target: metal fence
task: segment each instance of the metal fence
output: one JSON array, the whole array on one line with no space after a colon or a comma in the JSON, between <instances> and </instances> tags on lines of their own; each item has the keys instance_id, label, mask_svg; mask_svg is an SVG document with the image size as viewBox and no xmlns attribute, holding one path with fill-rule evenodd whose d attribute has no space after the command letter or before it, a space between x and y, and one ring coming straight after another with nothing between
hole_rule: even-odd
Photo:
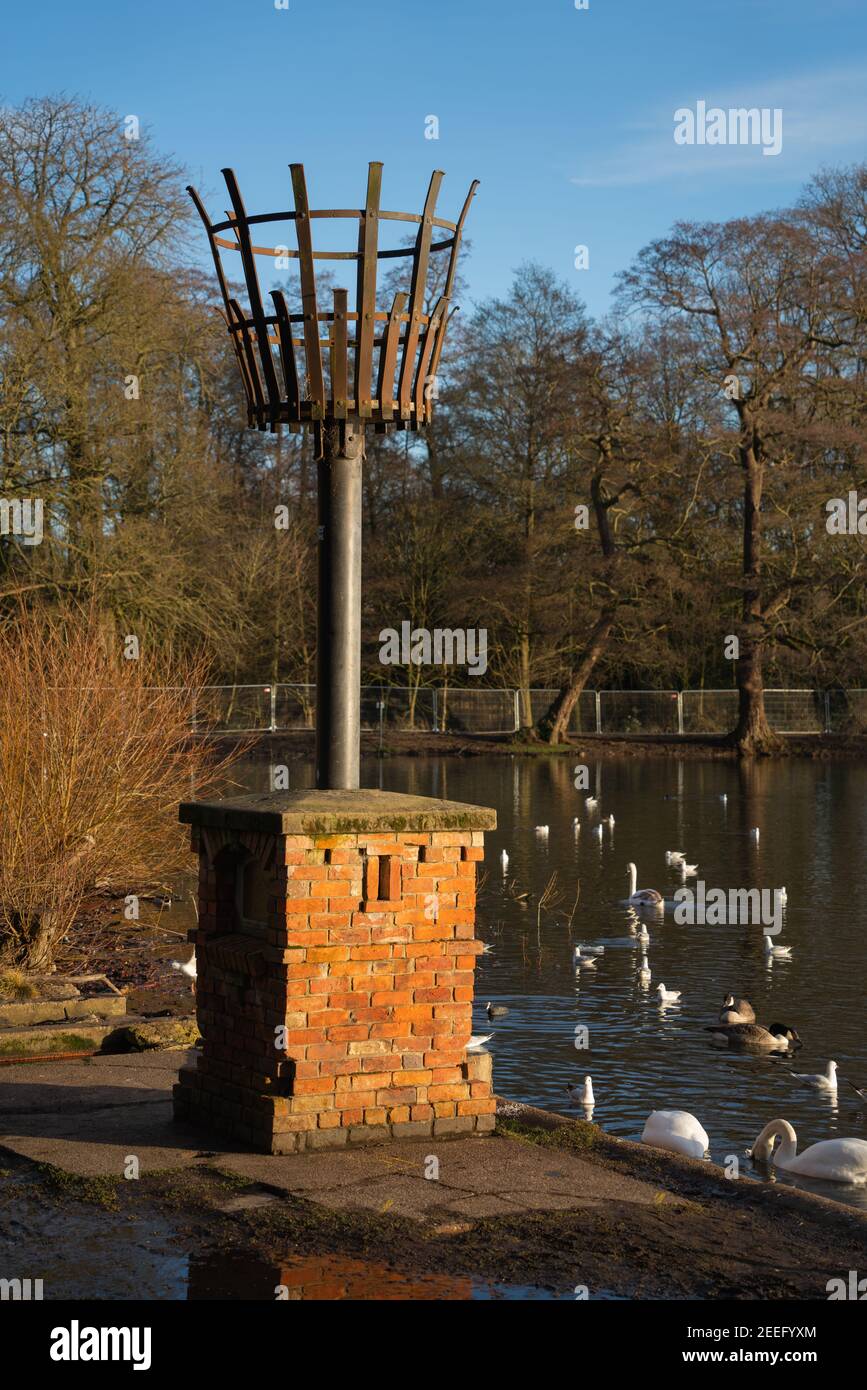
<instances>
[{"instance_id":1,"label":"metal fence","mask_svg":"<svg viewBox=\"0 0 867 1390\"><path fill-rule=\"evenodd\" d=\"M534 723L546 712L558 692L554 689L531 689L528 693L506 688L365 686L361 687L361 723L364 731L393 730L479 734L504 734L518 731L525 721L522 716L527 707ZM577 702L568 726L571 733L624 735L635 734L720 734L731 730L737 719L738 697L736 689L639 691L585 690ZM224 733L289 732L315 728L316 703L315 685L283 684L204 687L196 691L193 727L198 732ZM765 689L765 709L772 728L781 733L867 733L867 689Z\"/></svg>"}]
</instances>

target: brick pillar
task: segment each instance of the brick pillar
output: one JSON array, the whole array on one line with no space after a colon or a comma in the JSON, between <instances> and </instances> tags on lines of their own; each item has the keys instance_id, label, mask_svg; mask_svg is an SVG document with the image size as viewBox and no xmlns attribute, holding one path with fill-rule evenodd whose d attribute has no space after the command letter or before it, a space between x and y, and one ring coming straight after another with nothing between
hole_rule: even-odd
<instances>
[{"instance_id":1,"label":"brick pillar","mask_svg":"<svg viewBox=\"0 0 867 1390\"><path fill-rule=\"evenodd\" d=\"M465 1052L470 1037L475 960L482 948L474 933L476 863L483 859L483 831L496 825L495 813L487 808L371 790L289 792L180 806L180 819L192 826L192 845L199 854L199 926L190 935L196 946L198 1023L204 1043L195 1067L182 1069L174 1093L175 1114L274 1153L403 1137L491 1131L495 1123L490 1054Z\"/></svg>"}]
</instances>

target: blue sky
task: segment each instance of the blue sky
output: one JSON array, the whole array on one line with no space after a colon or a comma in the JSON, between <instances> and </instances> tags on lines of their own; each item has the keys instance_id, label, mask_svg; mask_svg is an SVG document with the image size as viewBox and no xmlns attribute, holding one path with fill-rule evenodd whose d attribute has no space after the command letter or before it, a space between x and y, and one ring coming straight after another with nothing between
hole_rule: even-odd
<instances>
[{"instance_id":1,"label":"blue sky","mask_svg":"<svg viewBox=\"0 0 867 1390\"><path fill-rule=\"evenodd\" d=\"M348 207L362 202L369 159L384 160L383 207L418 212L433 167L446 170L438 212L455 217L472 177L482 180L467 229L474 247L465 267L472 300L506 292L513 270L526 258L547 263L579 292L595 315L606 312L616 271L677 219L712 220L785 205L818 167L867 158L867 6L859 0L596 0L583 12L570 0L294 0L282 11L269 0L44 0L6 12L3 100L14 103L32 95L72 92L142 119L159 147L184 164L215 217L226 206L219 169L233 165L250 211L289 207L288 162L305 163L312 206ZM712 106L781 107L784 148L772 158L754 146L677 146L673 140L674 110L701 100ZM589 246L590 270L574 270L574 247ZM425 139L425 117L439 119L439 140Z\"/></svg>"}]
</instances>

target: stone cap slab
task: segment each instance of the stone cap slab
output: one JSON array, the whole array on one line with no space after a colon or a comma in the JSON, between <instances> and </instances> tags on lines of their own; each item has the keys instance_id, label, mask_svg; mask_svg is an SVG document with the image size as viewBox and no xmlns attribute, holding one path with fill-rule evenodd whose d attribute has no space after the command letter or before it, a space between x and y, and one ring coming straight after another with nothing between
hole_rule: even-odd
<instances>
[{"instance_id":1,"label":"stone cap slab","mask_svg":"<svg viewBox=\"0 0 867 1390\"><path fill-rule=\"evenodd\" d=\"M192 801L179 804L180 823L212 828L273 834L329 835L384 831L399 833L490 830L497 828L495 809L458 802L373 789L347 790L301 790L251 794L210 801Z\"/></svg>"}]
</instances>

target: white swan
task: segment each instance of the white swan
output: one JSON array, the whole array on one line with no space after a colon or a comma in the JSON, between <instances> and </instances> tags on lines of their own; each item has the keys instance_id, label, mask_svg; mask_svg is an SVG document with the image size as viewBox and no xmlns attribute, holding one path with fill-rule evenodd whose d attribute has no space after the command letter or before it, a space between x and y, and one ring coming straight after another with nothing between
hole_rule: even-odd
<instances>
[{"instance_id":1,"label":"white swan","mask_svg":"<svg viewBox=\"0 0 867 1390\"><path fill-rule=\"evenodd\" d=\"M709 1137L699 1121L690 1113L679 1110L651 1111L645 1124L641 1139L642 1143L697 1159L704 1159L709 1147Z\"/></svg>"},{"instance_id":2,"label":"white swan","mask_svg":"<svg viewBox=\"0 0 867 1390\"><path fill-rule=\"evenodd\" d=\"M637 889L637 871L635 863L631 862L627 866L629 878L629 892L627 900L628 904L649 907L660 907L664 904L662 896L656 889Z\"/></svg>"},{"instance_id":3,"label":"white swan","mask_svg":"<svg viewBox=\"0 0 867 1390\"><path fill-rule=\"evenodd\" d=\"M764 934L763 938L764 942L764 951L766 958L790 959L792 952L791 946L780 946L773 943L769 935Z\"/></svg>"},{"instance_id":4,"label":"white swan","mask_svg":"<svg viewBox=\"0 0 867 1390\"><path fill-rule=\"evenodd\" d=\"M639 979L644 983L649 983L651 978L651 973L646 954L642 954L642 956L639 971Z\"/></svg>"},{"instance_id":5,"label":"white swan","mask_svg":"<svg viewBox=\"0 0 867 1390\"><path fill-rule=\"evenodd\" d=\"M681 991L670 991L665 988L664 984L660 983L657 987L656 991L660 998L660 1001L664 1003L674 1003L681 999Z\"/></svg>"},{"instance_id":6,"label":"white swan","mask_svg":"<svg viewBox=\"0 0 867 1390\"><path fill-rule=\"evenodd\" d=\"M837 1093L837 1065L836 1061L828 1061L825 1073L817 1074L803 1074L791 1073L794 1078L805 1084L820 1090Z\"/></svg>"},{"instance_id":7,"label":"white swan","mask_svg":"<svg viewBox=\"0 0 867 1390\"><path fill-rule=\"evenodd\" d=\"M492 1039L494 1035L492 1033L487 1035L471 1035L467 1046L467 1050L477 1050Z\"/></svg>"},{"instance_id":8,"label":"white swan","mask_svg":"<svg viewBox=\"0 0 867 1390\"><path fill-rule=\"evenodd\" d=\"M503 874L507 873L509 862L509 855L505 849L501 851L500 861Z\"/></svg>"},{"instance_id":9,"label":"white swan","mask_svg":"<svg viewBox=\"0 0 867 1390\"><path fill-rule=\"evenodd\" d=\"M574 1086L568 1086L566 1088L572 1102L576 1104L581 1104L585 1106L593 1106L595 1102L591 1076L587 1074L584 1079L584 1083Z\"/></svg>"},{"instance_id":10,"label":"white swan","mask_svg":"<svg viewBox=\"0 0 867 1390\"><path fill-rule=\"evenodd\" d=\"M808 1147L801 1154L797 1154L797 1138L795 1130L787 1120L777 1118L767 1124L747 1154L754 1159L772 1162L774 1166L810 1177L855 1184L867 1184L867 1141L854 1138L845 1138L822 1141ZM776 1138L780 1140L779 1148L773 1149Z\"/></svg>"}]
</instances>

